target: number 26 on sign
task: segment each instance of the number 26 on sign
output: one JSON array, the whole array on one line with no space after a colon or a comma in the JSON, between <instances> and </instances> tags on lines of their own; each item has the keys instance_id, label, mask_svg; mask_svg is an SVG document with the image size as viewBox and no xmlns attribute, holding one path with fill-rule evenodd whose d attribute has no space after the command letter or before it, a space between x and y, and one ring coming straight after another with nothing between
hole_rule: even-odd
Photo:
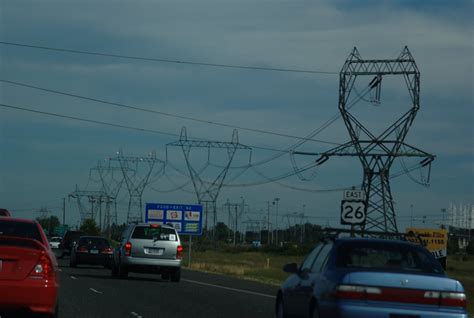
<instances>
[{"instance_id":1,"label":"number 26 on sign","mask_svg":"<svg viewBox=\"0 0 474 318\"><path fill-rule=\"evenodd\" d=\"M366 219L366 206L365 201L359 200L343 200L341 203L341 224L347 224L352 225L363 224Z\"/></svg>"}]
</instances>

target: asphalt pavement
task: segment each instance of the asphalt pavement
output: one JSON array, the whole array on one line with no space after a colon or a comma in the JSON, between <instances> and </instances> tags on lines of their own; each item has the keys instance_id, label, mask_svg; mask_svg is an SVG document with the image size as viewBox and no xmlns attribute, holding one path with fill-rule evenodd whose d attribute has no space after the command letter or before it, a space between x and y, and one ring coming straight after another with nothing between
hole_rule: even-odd
<instances>
[{"instance_id":1,"label":"asphalt pavement","mask_svg":"<svg viewBox=\"0 0 474 318\"><path fill-rule=\"evenodd\" d=\"M159 275L138 274L130 273L128 279L117 279L111 277L110 270L95 266L81 266L74 268L68 267L68 259L64 259L60 261L61 275L61 284L59 306L60 318L68 318L131 317L129 318L173 317L273 317L275 297L277 289L275 286L219 275L187 270L183 270L181 282L177 283L163 280Z\"/></svg>"}]
</instances>

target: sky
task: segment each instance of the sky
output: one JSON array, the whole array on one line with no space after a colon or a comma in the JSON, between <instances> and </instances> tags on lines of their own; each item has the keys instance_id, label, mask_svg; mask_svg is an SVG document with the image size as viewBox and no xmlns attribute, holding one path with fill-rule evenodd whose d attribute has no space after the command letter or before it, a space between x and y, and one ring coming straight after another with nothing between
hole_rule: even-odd
<instances>
[{"instance_id":1,"label":"sky","mask_svg":"<svg viewBox=\"0 0 474 318\"><path fill-rule=\"evenodd\" d=\"M273 223L281 227L296 221L286 214L304 213L308 222L339 227L342 189L361 186L363 169L357 158L332 158L322 165L297 174L295 170L315 162L314 156L291 156L278 150L292 150L320 153L350 139L338 110L339 72L352 49L356 46L363 59L394 59L407 45L421 72L420 108L406 139L407 143L436 156L432 166L429 187L414 182L427 177L426 169L392 179L391 186L400 231L412 224L418 226L437 226L450 204L473 204L474 156L473 67L474 46L472 17L474 8L473 1L259 1L234 0L168 1L6 1L0 2L0 42L166 60L317 72L277 71L165 62L71 53L0 44L0 103L11 107L0 106L0 204L18 217L35 218L42 207L62 218L62 199L66 197L66 224L77 225L80 219L77 202L68 196L77 188L92 191L101 189L100 178L90 169L115 157L118 151L130 156L146 156L155 150L157 158L168 163L164 169L160 161L156 164L143 194L143 202L195 204L197 200L181 149L166 145L178 140L182 127L186 127L188 139L231 142L234 127L248 128L238 130L239 142L253 150L237 150L217 200L218 220L228 222L225 202L248 204L248 209L240 221L263 220L270 205ZM369 94L354 106L354 113L372 131L382 131L411 106L403 78L393 77L383 80L380 104L371 103ZM227 153L222 149L191 148L190 163L204 181L213 181L227 162ZM180 116L180 118L124 108L21 86L17 83ZM125 185L118 194L118 222L126 221L129 197ZM140 131L45 115L43 112L154 131ZM329 122L331 123L311 140L294 147L301 140L282 135L304 137ZM136 180L147 174L147 165L139 165ZM355 87L361 92L372 78L365 78ZM401 164L398 160L391 169L393 175L401 170ZM14 109L10 106L39 111L43 114ZM417 164L415 159L406 159L406 165ZM277 214L275 198L279 198Z\"/></svg>"}]
</instances>

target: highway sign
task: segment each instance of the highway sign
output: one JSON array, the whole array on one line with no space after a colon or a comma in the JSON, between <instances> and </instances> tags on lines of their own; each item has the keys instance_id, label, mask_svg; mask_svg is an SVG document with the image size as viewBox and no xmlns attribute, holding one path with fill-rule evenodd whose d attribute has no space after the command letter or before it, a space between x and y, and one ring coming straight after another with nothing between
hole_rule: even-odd
<instances>
[{"instance_id":1,"label":"highway sign","mask_svg":"<svg viewBox=\"0 0 474 318\"><path fill-rule=\"evenodd\" d=\"M346 200L363 200L365 199L363 190L344 190L343 195L343 199Z\"/></svg>"},{"instance_id":2,"label":"highway sign","mask_svg":"<svg viewBox=\"0 0 474 318\"><path fill-rule=\"evenodd\" d=\"M53 231L57 236L62 236L60 237L64 236L65 232L70 229L68 225L60 225L56 227L55 227Z\"/></svg>"},{"instance_id":3,"label":"highway sign","mask_svg":"<svg viewBox=\"0 0 474 318\"><path fill-rule=\"evenodd\" d=\"M341 200L341 224L350 225L357 225L364 224L366 220L366 205L365 201L361 200Z\"/></svg>"},{"instance_id":4,"label":"highway sign","mask_svg":"<svg viewBox=\"0 0 474 318\"><path fill-rule=\"evenodd\" d=\"M202 235L202 205L191 205L173 204L151 203L146 204L145 222L148 223L169 224L173 226L179 234L186 235Z\"/></svg>"}]
</instances>

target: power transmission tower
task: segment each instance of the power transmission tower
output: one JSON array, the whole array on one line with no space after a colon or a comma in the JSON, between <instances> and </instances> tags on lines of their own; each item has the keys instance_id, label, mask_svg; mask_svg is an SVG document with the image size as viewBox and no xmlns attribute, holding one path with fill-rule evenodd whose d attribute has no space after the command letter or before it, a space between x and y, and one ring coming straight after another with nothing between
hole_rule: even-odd
<instances>
[{"instance_id":1,"label":"power transmission tower","mask_svg":"<svg viewBox=\"0 0 474 318\"><path fill-rule=\"evenodd\" d=\"M111 201L110 199L104 191L94 191L80 190L76 184L76 190L69 194L69 198L75 198L78 205L82 224L86 219L91 219L95 221L99 214L99 226L102 230L102 203ZM84 205L83 199L87 199L87 202L90 203L90 208Z\"/></svg>"},{"instance_id":2,"label":"power transmission tower","mask_svg":"<svg viewBox=\"0 0 474 318\"><path fill-rule=\"evenodd\" d=\"M142 195L147 185L151 174L157 162L161 164L161 170L164 169L165 162L156 157L156 153L154 152L145 157L139 156L125 156L120 149L115 158L109 158L113 161L118 161L123 174L124 179L129 195L129 200L127 216L127 223L139 222L143 222L142 205Z\"/></svg>"},{"instance_id":3,"label":"power transmission tower","mask_svg":"<svg viewBox=\"0 0 474 318\"><path fill-rule=\"evenodd\" d=\"M90 169L90 174L96 173L100 179L102 191L104 191L107 196L106 212L104 220L106 230L109 226L110 228L111 218L115 224L118 224L117 215L117 198L120 191L125 180L122 167L118 164L114 166L113 163L116 162L109 158L102 161L98 161L97 166ZM114 202L114 208L112 214L110 211L110 204Z\"/></svg>"},{"instance_id":4,"label":"power transmission tower","mask_svg":"<svg viewBox=\"0 0 474 318\"><path fill-rule=\"evenodd\" d=\"M405 143L404 141L420 106L419 96L420 90L420 73L414 59L406 46L397 59L380 60L363 60L355 47L345 63L340 73L339 94L339 109L350 136L351 141L322 153L316 154L322 156L315 161L319 165L326 161L332 156L345 156L358 157L363 166L364 174L362 188L364 192L367 209L366 223L360 226L362 233L366 230L398 233L395 210L390 185L390 169L395 159L403 157L418 157L423 159L419 162L420 167L429 166L429 173L431 169L431 164L435 156ZM375 102L380 103L380 94L382 79L389 75L403 76L411 99L411 108L380 134L376 135L365 126L349 111L353 104L349 100L357 79L362 76L375 76L366 88L372 91L375 90Z\"/></svg>"},{"instance_id":5,"label":"power transmission tower","mask_svg":"<svg viewBox=\"0 0 474 318\"><path fill-rule=\"evenodd\" d=\"M237 150L247 150L251 152L251 148L239 143L237 130L233 130L232 141L230 142L211 141L201 140L188 140L186 128L183 127L178 141L167 144L167 146L180 146L184 155L189 174L192 181L199 204L206 204L205 217L205 224L204 226L207 234L208 224L208 217L209 211L208 206L211 205L213 220L213 227L215 227L217 218L216 207L216 202L226 176ZM208 152L208 161L211 153L211 149L225 149L227 153L227 162L216 178L211 182L209 183L202 179L200 174L193 166L190 159L190 153L192 148L207 148ZM249 154L249 163L251 158Z\"/></svg>"}]
</instances>

